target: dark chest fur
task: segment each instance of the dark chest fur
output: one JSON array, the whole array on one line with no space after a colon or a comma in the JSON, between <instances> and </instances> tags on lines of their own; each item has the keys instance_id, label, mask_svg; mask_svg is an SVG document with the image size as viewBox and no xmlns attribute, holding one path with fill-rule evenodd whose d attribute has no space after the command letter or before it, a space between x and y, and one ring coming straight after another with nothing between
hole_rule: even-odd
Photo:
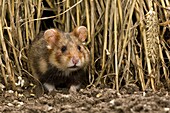
<instances>
[{"instance_id":1,"label":"dark chest fur","mask_svg":"<svg viewBox=\"0 0 170 113\"><path fill-rule=\"evenodd\" d=\"M46 71L43 75L42 72L40 77L39 75L39 81L40 79L41 83L47 83L55 85L55 87L70 87L72 85L78 85L82 83L83 83L83 80L84 82L86 78L86 74L84 70L82 69L77 70L69 73L69 74L64 73L66 72L60 71L55 67L49 66L48 71Z\"/></svg>"}]
</instances>

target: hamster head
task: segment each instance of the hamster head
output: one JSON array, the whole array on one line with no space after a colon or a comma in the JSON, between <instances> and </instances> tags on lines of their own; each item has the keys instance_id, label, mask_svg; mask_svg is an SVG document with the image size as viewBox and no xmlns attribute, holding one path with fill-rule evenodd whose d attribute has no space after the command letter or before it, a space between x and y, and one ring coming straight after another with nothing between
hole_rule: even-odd
<instances>
[{"instance_id":1,"label":"hamster head","mask_svg":"<svg viewBox=\"0 0 170 113\"><path fill-rule=\"evenodd\" d=\"M46 46L50 54L48 59L50 64L51 64L61 71L69 72L78 70L84 68L88 65L89 61L89 52L88 50L82 43L86 40L87 36L87 31L86 27L82 26L80 26L76 28L71 32L69 33L65 33L60 31L56 29L49 29L44 32L44 36L46 43L47 41L47 46Z\"/></svg>"}]
</instances>

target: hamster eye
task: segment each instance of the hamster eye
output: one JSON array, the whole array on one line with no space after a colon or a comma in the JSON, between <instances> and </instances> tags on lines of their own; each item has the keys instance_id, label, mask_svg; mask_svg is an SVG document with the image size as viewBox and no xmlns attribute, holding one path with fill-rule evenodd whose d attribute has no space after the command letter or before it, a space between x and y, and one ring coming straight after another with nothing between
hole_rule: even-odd
<instances>
[{"instance_id":1,"label":"hamster eye","mask_svg":"<svg viewBox=\"0 0 170 113\"><path fill-rule=\"evenodd\" d=\"M80 52L81 48L78 44L77 48Z\"/></svg>"},{"instance_id":2,"label":"hamster eye","mask_svg":"<svg viewBox=\"0 0 170 113\"><path fill-rule=\"evenodd\" d=\"M66 46L62 46L61 49L62 52L64 52L68 49L67 48Z\"/></svg>"}]
</instances>

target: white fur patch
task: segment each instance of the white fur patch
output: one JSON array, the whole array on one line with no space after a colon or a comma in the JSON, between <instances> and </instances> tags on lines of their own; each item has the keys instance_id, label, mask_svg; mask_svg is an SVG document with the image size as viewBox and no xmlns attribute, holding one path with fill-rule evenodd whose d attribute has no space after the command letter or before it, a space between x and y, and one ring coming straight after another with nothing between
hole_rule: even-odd
<instances>
[{"instance_id":1,"label":"white fur patch","mask_svg":"<svg viewBox=\"0 0 170 113\"><path fill-rule=\"evenodd\" d=\"M55 90L55 86L51 84L45 83L44 82L44 87L50 92L54 90Z\"/></svg>"},{"instance_id":2,"label":"white fur patch","mask_svg":"<svg viewBox=\"0 0 170 113\"><path fill-rule=\"evenodd\" d=\"M69 91L71 93L76 93L77 91L80 87L80 85L71 85Z\"/></svg>"}]
</instances>

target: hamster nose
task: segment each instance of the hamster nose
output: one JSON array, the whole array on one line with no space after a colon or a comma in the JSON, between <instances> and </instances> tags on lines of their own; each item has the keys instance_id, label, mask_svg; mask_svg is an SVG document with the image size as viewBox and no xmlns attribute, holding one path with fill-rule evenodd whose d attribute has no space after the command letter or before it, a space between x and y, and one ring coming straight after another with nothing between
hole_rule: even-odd
<instances>
[{"instance_id":1,"label":"hamster nose","mask_svg":"<svg viewBox=\"0 0 170 113\"><path fill-rule=\"evenodd\" d=\"M73 56L72 61L72 62L75 66L79 61L79 58L75 56Z\"/></svg>"}]
</instances>

